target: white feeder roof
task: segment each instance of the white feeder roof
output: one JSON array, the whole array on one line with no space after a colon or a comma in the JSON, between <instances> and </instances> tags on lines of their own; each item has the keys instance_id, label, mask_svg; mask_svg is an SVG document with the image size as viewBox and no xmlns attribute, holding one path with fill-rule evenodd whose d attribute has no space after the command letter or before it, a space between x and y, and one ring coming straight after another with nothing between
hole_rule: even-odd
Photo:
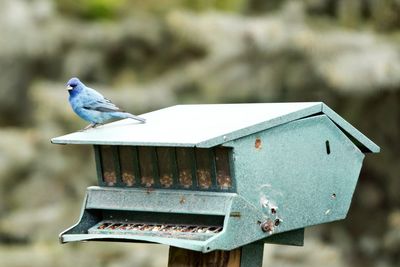
<instances>
[{"instance_id":1,"label":"white feeder roof","mask_svg":"<svg viewBox=\"0 0 400 267\"><path fill-rule=\"evenodd\" d=\"M51 142L57 144L140 145L149 146L169 146L200 147L209 148L257 132L306 117L319 114L325 114L355 141L367 152L379 152L379 147L323 103L319 102L306 102L302 103L271 103L249 104L215 104L181 105L174 106L141 115L147 122L143 124L131 119L126 119L106 124L97 128L53 138Z\"/></svg>"}]
</instances>

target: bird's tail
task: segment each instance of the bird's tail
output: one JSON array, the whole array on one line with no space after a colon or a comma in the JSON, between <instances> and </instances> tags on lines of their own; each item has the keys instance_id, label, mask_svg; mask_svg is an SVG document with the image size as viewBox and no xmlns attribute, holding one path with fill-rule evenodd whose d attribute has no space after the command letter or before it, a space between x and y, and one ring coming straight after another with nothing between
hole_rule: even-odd
<instances>
[{"instance_id":1,"label":"bird's tail","mask_svg":"<svg viewBox=\"0 0 400 267\"><path fill-rule=\"evenodd\" d=\"M132 114L126 112L124 113L126 118L129 118L137 120L143 123L147 122L145 121L147 120L138 116L136 116Z\"/></svg>"}]
</instances>

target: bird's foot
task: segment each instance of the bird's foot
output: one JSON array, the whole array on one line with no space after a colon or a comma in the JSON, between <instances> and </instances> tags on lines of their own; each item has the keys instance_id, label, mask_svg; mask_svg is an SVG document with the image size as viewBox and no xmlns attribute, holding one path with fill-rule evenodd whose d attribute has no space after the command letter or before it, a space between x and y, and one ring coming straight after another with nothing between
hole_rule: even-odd
<instances>
[{"instance_id":1,"label":"bird's foot","mask_svg":"<svg viewBox=\"0 0 400 267\"><path fill-rule=\"evenodd\" d=\"M101 126L104 124L102 123L96 123L91 127L94 128L98 128L96 127Z\"/></svg>"},{"instance_id":2,"label":"bird's foot","mask_svg":"<svg viewBox=\"0 0 400 267\"><path fill-rule=\"evenodd\" d=\"M85 131L89 129L98 127L99 126L104 125L100 123L92 123L90 124L84 128L79 131Z\"/></svg>"}]
</instances>

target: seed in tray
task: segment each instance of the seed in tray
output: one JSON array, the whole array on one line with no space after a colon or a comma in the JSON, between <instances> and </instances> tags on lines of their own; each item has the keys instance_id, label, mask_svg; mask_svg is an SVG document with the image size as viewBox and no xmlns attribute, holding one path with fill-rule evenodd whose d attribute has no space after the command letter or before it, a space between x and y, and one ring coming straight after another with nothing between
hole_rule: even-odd
<instances>
[{"instance_id":1,"label":"seed in tray","mask_svg":"<svg viewBox=\"0 0 400 267\"><path fill-rule=\"evenodd\" d=\"M114 229L112 230L116 229L122 225L123 224L115 224L111 226L110 225L110 229Z\"/></svg>"},{"instance_id":2,"label":"seed in tray","mask_svg":"<svg viewBox=\"0 0 400 267\"><path fill-rule=\"evenodd\" d=\"M109 223L105 223L101 225L97 228L100 229L104 229L108 227L108 226L112 224Z\"/></svg>"},{"instance_id":3,"label":"seed in tray","mask_svg":"<svg viewBox=\"0 0 400 267\"><path fill-rule=\"evenodd\" d=\"M127 224L123 225L118 229L123 230L127 230L129 227L129 225L125 225Z\"/></svg>"}]
</instances>

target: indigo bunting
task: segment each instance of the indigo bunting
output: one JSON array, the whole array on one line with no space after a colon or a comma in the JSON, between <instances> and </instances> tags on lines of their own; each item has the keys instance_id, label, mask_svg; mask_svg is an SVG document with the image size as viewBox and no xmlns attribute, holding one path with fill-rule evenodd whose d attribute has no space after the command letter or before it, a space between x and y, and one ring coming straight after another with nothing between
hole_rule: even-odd
<instances>
[{"instance_id":1,"label":"indigo bunting","mask_svg":"<svg viewBox=\"0 0 400 267\"><path fill-rule=\"evenodd\" d=\"M91 123L82 130L86 130L90 128L94 128L99 125L101 125L105 122L112 119L120 119L129 118L137 120L144 124L145 119L131 114L122 110L95 90L88 87L83 84L78 78L74 77L69 80L67 84L67 88L69 93L69 102L72 108L77 115L83 119Z\"/></svg>"}]
</instances>

